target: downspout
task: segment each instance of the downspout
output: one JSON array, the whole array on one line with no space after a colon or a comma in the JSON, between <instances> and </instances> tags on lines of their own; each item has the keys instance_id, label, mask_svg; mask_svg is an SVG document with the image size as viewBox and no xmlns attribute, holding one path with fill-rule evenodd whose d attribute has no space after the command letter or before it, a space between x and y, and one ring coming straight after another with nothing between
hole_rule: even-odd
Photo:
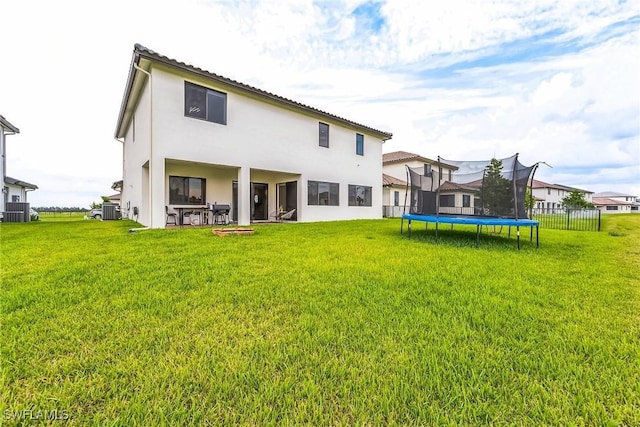
<instances>
[{"instance_id":1,"label":"downspout","mask_svg":"<svg viewBox=\"0 0 640 427\"><path fill-rule=\"evenodd\" d=\"M134 62L133 67L137 70L147 75L149 79L150 94L150 98L149 102L150 106L149 129L149 215L150 213L149 222L149 227L146 228L153 227L153 182L152 175L153 153L153 96L152 77L150 73L140 67Z\"/></svg>"}]
</instances>

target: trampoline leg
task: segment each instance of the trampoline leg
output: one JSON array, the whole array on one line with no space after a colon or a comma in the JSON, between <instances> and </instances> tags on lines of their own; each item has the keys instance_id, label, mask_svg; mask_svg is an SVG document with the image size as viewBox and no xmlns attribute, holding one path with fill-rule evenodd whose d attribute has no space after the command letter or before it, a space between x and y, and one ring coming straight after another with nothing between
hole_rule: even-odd
<instances>
[{"instance_id":1,"label":"trampoline leg","mask_svg":"<svg viewBox=\"0 0 640 427\"><path fill-rule=\"evenodd\" d=\"M520 226L516 227L517 231L517 245L519 251L520 249L520 234L519 227Z\"/></svg>"},{"instance_id":2,"label":"trampoline leg","mask_svg":"<svg viewBox=\"0 0 640 427\"><path fill-rule=\"evenodd\" d=\"M410 240L411 237L411 221L409 218L408 223L408 236Z\"/></svg>"},{"instance_id":3,"label":"trampoline leg","mask_svg":"<svg viewBox=\"0 0 640 427\"><path fill-rule=\"evenodd\" d=\"M479 244L479 240L482 227L482 225L477 225L477 234L476 245L478 248Z\"/></svg>"},{"instance_id":4,"label":"trampoline leg","mask_svg":"<svg viewBox=\"0 0 640 427\"><path fill-rule=\"evenodd\" d=\"M540 247L539 246L539 226L536 226L536 248Z\"/></svg>"},{"instance_id":5,"label":"trampoline leg","mask_svg":"<svg viewBox=\"0 0 640 427\"><path fill-rule=\"evenodd\" d=\"M435 225L436 226L435 231L435 237L437 243L438 241L438 222L436 222Z\"/></svg>"},{"instance_id":6,"label":"trampoline leg","mask_svg":"<svg viewBox=\"0 0 640 427\"><path fill-rule=\"evenodd\" d=\"M511 231L511 226L509 226L508 229L508 239L510 239Z\"/></svg>"}]
</instances>

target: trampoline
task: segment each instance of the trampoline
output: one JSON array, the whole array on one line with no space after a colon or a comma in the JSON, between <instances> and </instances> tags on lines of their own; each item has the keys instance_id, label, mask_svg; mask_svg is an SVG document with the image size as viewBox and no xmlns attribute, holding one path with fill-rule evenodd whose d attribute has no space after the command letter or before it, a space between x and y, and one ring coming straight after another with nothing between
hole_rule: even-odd
<instances>
[{"instance_id":1,"label":"trampoline","mask_svg":"<svg viewBox=\"0 0 640 427\"><path fill-rule=\"evenodd\" d=\"M504 226L508 227L510 237L512 227L516 228L518 250L520 247L520 227L530 228L530 241L533 241L534 227L536 236L536 247L539 247L539 222L528 218L525 206L526 191L532 180L538 164L531 166L525 166L518 161L518 154L507 158L478 161L450 161L439 157L436 165L426 164L419 168L410 168L407 164L407 190L405 194L405 211L402 216L401 227L401 235L404 229L404 221L407 221L409 239L413 221L435 224L436 240L438 240L438 224L459 224L476 226L476 244L479 245L482 226Z\"/></svg>"},{"instance_id":2,"label":"trampoline","mask_svg":"<svg viewBox=\"0 0 640 427\"><path fill-rule=\"evenodd\" d=\"M526 219L493 218L489 217L457 216L439 216L411 214L403 214L402 219L407 221L407 230L409 238L411 238L412 221L425 222L427 227L429 223L434 223L436 240L438 240L438 224L449 224L476 225L476 244L479 245L481 231L483 226L509 226L509 238L511 231L511 227L516 227L517 243L518 250L520 247L520 227L530 227L530 241L533 241L533 230L535 226L536 243L536 247L539 247L539 222L534 220ZM401 234L404 227L401 224Z\"/></svg>"}]
</instances>

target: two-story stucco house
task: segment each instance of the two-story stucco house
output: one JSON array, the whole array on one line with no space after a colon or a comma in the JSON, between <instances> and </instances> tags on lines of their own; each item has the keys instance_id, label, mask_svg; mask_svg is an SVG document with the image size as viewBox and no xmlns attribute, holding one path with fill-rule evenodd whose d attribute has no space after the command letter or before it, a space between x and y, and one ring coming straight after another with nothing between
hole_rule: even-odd
<instances>
[{"instance_id":1,"label":"two-story stucco house","mask_svg":"<svg viewBox=\"0 0 640 427\"><path fill-rule=\"evenodd\" d=\"M533 179L531 183L532 195L535 200L535 207L546 212L553 212L557 209L563 209L563 205L562 200L570 195L573 190L576 190L583 194L585 201L591 203L593 192L558 184L551 184L541 181Z\"/></svg>"},{"instance_id":2,"label":"two-story stucco house","mask_svg":"<svg viewBox=\"0 0 640 427\"><path fill-rule=\"evenodd\" d=\"M293 219L305 222L382 217L382 146L393 134L378 130L175 60L136 44L115 132L123 147L123 180L121 200L124 215L152 228L163 228L167 221L166 212L178 206L199 206L216 203L231 205L231 218L241 225L267 220L273 211L296 209Z\"/></svg>"},{"instance_id":3,"label":"two-story stucco house","mask_svg":"<svg viewBox=\"0 0 640 427\"><path fill-rule=\"evenodd\" d=\"M2 177L2 197L0 197L0 220L6 220L4 213L7 212L10 203L27 203L27 192L39 189L36 185L17 179L7 176L6 136L17 134L21 131L0 114L0 153L1 157L0 168L0 174ZM27 221L29 216L24 215Z\"/></svg>"},{"instance_id":4,"label":"two-story stucco house","mask_svg":"<svg viewBox=\"0 0 640 427\"><path fill-rule=\"evenodd\" d=\"M457 167L443 163L412 153L404 151L397 151L383 154L383 193L384 215L390 217L401 217L406 205L410 201L406 198L407 182L407 167L419 169L442 168L443 179L450 180L453 173ZM443 189L441 198L443 211L447 208L443 205L448 205L461 207L468 203L472 214L473 192L463 190L448 182Z\"/></svg>"},{"instance_id":5,"label":"two-story stucco house","mask_svg":"<svg viewBox=\"0 0 640 427\"><path fill-rule=\"evenodd\" d=\"M593 194L593 204L603 213L636 213L640 212L640 204L637 200L637 197L629 194L607 191Z\"/></svg>"}]
</instances>

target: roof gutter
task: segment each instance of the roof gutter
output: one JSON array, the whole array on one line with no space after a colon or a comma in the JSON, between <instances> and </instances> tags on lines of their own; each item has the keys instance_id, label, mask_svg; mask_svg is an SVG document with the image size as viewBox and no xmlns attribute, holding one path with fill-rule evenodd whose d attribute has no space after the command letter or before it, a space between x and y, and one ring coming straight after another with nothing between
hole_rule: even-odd
<instances>
[{"instance_id":1,"label":"roof gutter","mask_svg":"<svg viewBox=\"0 0 640 427\"><path fill-rule=\"evenodd\" d=\"M135 50L134 52L128 78L126 83L125 92L122 100L116 128L114 137L117 140L124 137L122 133L123 122L125 117L125 113L127 108L127 104L132 92L133 87L136 73L135 70L138 69L137 63L139 62L139 55Z\"/></svg>"}]
</instances>

